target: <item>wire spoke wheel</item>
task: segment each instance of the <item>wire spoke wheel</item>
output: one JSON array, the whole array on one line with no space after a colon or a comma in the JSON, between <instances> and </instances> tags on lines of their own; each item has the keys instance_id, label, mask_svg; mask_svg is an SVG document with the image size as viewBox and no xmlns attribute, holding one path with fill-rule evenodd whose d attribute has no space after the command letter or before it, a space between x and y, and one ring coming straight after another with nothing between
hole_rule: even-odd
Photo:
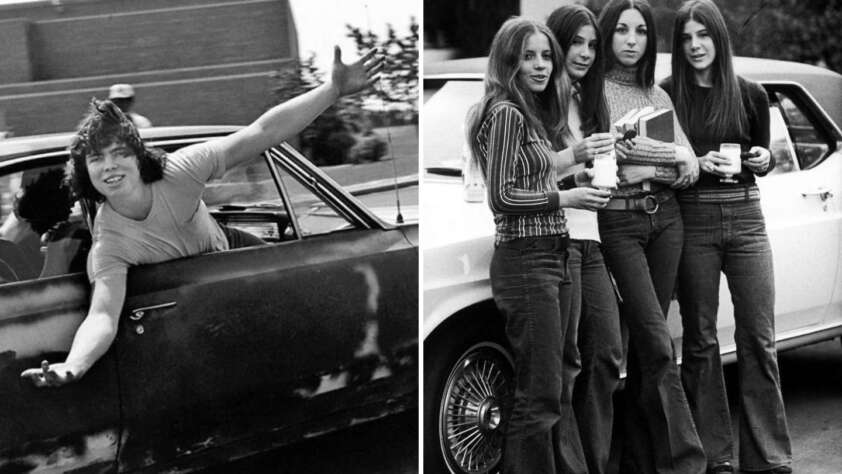
<instances>
[{"instance_id":1,"label":"wire spoke wheel","mask_svg":"<svg viewBox=\"0 0 842 474\"><path fill-rule=\"evenodd\" d=\"M498 465L501 457L503 438L503 428L509 416L514 388L512 362L505 350L496 343L484 342L470 347L454 365L443 390L439 416L439 438L443 456L450 470L455 473L488 473Z\"/></svg>"}]
</instances>

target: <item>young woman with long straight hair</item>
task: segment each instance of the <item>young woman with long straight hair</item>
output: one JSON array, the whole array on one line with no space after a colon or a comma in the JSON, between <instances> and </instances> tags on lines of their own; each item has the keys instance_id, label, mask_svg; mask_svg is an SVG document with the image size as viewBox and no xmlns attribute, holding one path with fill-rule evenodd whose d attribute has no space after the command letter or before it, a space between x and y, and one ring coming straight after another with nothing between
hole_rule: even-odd
<instances>
[{"instance_id":1,"label":"young woman with long straight hair","mask_svg":"<svg viewBox=\"0 0 842 474\"><path fill-rule=\"evenodd\" d=\"M717 317L720 274L725 273L731 293L734 312L740 399L739 434L740 469L754 472L791 473L791 448L781 392L775 345L774 322L774 280L771 250L765 227L755 176L763 176L775 166L768 150L770 136L768 97L762 87L735 74L732 63L732 50L724 18L711 0L692 0L682 5L676 16L673 40L672 77L664 81L663 86L673 98L678 116L701 163L701 176L696 185L678 193L685 227L684 247L679 270L679 300L683 325L682 380L707 457L709 473L734 473L732 464L734 444L717 334ZM726 173L727 157L719 152L721 143L735 143L748 155L737 174Z\"/></svg>"},{"instance_id":2,"label":"young woman with long straight hair","mask_svg":"<svg viewBox=\"0 0 842 474\"><path fill-rule=\"evenodd\" d=\"M683 239L682 221L674 190L691 184L698 176L698 163L680 126L676 120L674 144L636 137L632 147L626 147L621 140L616 147L621 183L605 209L599 211L598 218L603 254L616 280L622 301L621 316L629 330L629 350L628 373L624 395L626 402L624 422L625 439L623 472L699 474L705 472L705 458L681 384L666 318L674 287ZM645 0L611 0L602 10L597 23L605 40L603 49L606 67L605 94L612 124L632 109L648 106L673 110L671 99L654 81L657 36L650 6Z\"/></svg>"},{"instance_id":3,"label":"young woman with long straight hair","mask_svg":"<svg viewBox=\"0 0 842 474\"><path fill-rule=\"evenodd\" d=\"M569 328L570 287L567 266L568 235L563 207L598 207L607 201L607 193L586 187L565 191L557 191L558 172L567 165L554 151L565 125L568 105L560 99L569 95L569 83L563 72L563 56L551 32L542 24L522 18L512 18L505 22L494 37L490 50L484 97L469 113L467 128L472 154L486 181L489 203L496 225L495 248L490 269L493 297L505 320L505 331L512 350L515 368L515 394L503 448L503 472L507 474L526 473L587 473L567 385L572 384L575 371L564 359L564 346L576 343Z\"/></svg>"},{"instance_id":4,"label":"young woman with long straight hair","mask_svg":"<svg viewBox=\"0 0 842 474\"><path fill-rule=\"evenodd\" d=\"M567 358L580 361L581 371L576 378L573 394L573 407L577 420L585 457L590 474L606 473L611 449L614 411L613 396L618 387L623 356L617 298L601 252L596 212L585 209L565 209L571 241L568 250L568 266L572 284L570 312L571 328L577 335L577 345L566 344ZM565 161L577 163L567 170L567 184L599 154L612 152L615 138L609 132L609 115L603 92L604 72L601 55L602 40L594 14L582 5L565 5L554 10L548 18L547 25L556 37L565 56L564 67L573 84L568 99L567 127L563 136Z\"/></svg>"}]
</instances>

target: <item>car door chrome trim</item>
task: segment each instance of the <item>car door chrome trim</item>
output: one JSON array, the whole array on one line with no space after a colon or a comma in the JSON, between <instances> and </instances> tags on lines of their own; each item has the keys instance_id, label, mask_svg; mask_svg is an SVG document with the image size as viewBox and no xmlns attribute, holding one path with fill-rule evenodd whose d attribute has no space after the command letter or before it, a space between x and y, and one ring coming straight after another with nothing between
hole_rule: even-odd
<instances>
[{"instance_id":1,"label":"car door chrome trim","mask_svg":"<svg viewBox=\"0 0 842 474\"><path fill-rule=\"evenodd\" d=\"M149 311L163 309L177 306L175 301L165 303L132 309L130 312L131 313L129 317L132 321L140 321L144 317L146 312Z\"/></svg>"}]
</instances>

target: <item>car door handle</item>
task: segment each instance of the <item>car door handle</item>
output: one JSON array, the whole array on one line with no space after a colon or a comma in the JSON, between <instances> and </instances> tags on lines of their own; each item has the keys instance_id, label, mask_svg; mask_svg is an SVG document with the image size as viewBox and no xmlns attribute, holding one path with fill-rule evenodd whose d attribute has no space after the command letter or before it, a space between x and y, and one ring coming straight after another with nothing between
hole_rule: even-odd
<instances>
[{"instance_id":1,"label":"car door handle","mask_svg":"<svg viewBox=\"0 0 842 474\"><path fill-rule=\"evenodd\" d=\"M140 321L145 315L149 311L163 309L172 307L176 306L176 302L169 302L160 304L132 309L130 312L129 318L133 321Z\"/></svg>"},{"instance_id":2,"label":"car door handle","mask_svg":"<svg viewBox=\"0 0 842 474\"><path fill-rule=\"evenodd\" d=\"M832 190L823 187L819 187L813 191L807 192L801 192L802 197L806 198L812 196L818 196L823 202L834 196L834 194Z\"/></svg>"}]
</instances>

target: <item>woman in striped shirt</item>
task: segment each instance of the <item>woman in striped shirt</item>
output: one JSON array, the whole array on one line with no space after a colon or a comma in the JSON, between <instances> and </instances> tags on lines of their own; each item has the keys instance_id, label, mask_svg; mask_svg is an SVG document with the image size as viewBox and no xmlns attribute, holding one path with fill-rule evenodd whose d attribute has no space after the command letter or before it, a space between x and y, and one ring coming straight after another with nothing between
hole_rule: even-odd
<instances>
[{"instance_id":1,"label":"woman in striped shirt","mask_svg":"<svg viewBox=\"0 0 842 474\"><path fill-rule=\"evenodd\" d=\"M677 114L701 163L702 174L696 185L677 194L685 227L683 251L679 271L679 300L683 325L683 362L681 377L707 457L709 473L733 473L734 442L717 336L717 321L720 275L725 274L733 300L741 412L739 419L739 442L740 470L781 474L791 472L791 447L781 391L775 346L774 321L774 276L771 249L760 204L760 196L755 177L767 174L776 165L768 150L770 137L768 97L762 87L736 75L733 70L731 47L725 21L717 6L709 0L694 0L684 4L676 15L673 41L672 74L662 85L674 101ZM719 152L722 142L736 143L747 154L738 169L727 172L728 159Z\"/></svg>"},{"instance_id":2,"label":"woman in striped shirt","mask_svg":"<svg viewBox=\"0 0 842 474\"><path fill-rule=\"evenodd\" d=\"M503 473L587 473L575 418L572 412L569 386L576 372L564 359L565 344L575 344L575 335L569 329L570 289L567 262L568 235L563 207L599 208L606 203L609 193L585 186L562 192L557 190L558 172L570 165L554 153L566 121L567 103L560 98L569 96L569 83L563 72L563 56L552 34L544 25L524 18L512 18L503 24L492 42L485 85L485 97L472 110L468 118L468 138L473 156L483 173L488 191L488 201L496 223L495 249L490 271L494 300L506 321L506 334L514 356L516 389L503 451Z\"/></svg>"}]
</instances>

